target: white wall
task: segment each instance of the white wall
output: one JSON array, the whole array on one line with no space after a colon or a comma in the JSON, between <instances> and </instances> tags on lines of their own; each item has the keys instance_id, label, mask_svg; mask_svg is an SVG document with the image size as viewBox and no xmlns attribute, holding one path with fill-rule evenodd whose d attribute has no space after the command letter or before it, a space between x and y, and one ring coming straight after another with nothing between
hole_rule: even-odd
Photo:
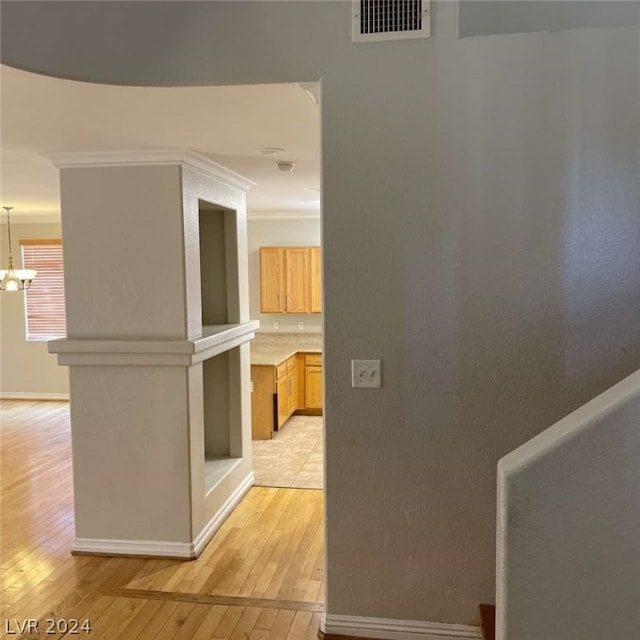
<instances>
[{"instance_id":1,"label":"white wall","mask_svg":"<svg viewBox=\"0 0 640 640\"><path fill-rule=\"evenodd\" d=\"M262 314L260 310L260 262L259 249L263 246L320 246L320 221L319 217L307 219L257 219L248 218L249 278L250 308L251 318L261 320L261 332L272 332L276 331L273 326L274 321L279 322L279 332L319 332L322 328L322 314ZM298 322L304 322L304 331L298 331Z\"/></svg>"},{"instance_id":2,"label":"white wall","mask_svg":"<svg viewBox=\"0 0 640 640\"><path fill-rule=\"evenodd\" d=\"M2 3L3 57L18 66L82 79L147 84L209 84L322 80L322 240L325 270L324 341L326 452L327 614L460 623L476 623L476 603L492 601L495 591L495 471L498 459L637 368L640 357L640 182L640 31L635 26L457 39L456 2L432 3L434 37L427 40L351 45L349 2L268 2ZM350 385L350 358L382 358L384 386L381 390L353 390ZM111 29L119 38L101 37Z\"/></svg>"},{"instance_id":3,"label":"white wall","mask_svg":"<svg viewBox=\"0 0 640 640\"><path fill-rule=\"evenodd\" d=\"M640 609L637 602L640 591L640 555L638 551L638 533L640 522L640 372L636 372L501 460L499 466L498 525L497 640L584 640L588 638L606 638L610 640L629 640L638 636Z\"/></svg>"},{"instance_id":4,"label":"white wall","mask_svg":"<svg viewBox=\"0 0 640 640\"><path fill-rule=\"evenodd\" d=\"M20 293L0 292L1 339L0 344L1 369L0 382L0 393L7 397L15 395L34 395L44 397L54 394L68 395L68 376L67 367L58 367L55 355L48 354L46 342L26 341L24 295ZM12 218L12 239L15 266L21 265L20 240L28 238L43 239L61 238L60 223L44 224L15 224ZM2 257L0 263L6 269L7 246L6 223L2 225Z\"/></svg>"}]
</instances>

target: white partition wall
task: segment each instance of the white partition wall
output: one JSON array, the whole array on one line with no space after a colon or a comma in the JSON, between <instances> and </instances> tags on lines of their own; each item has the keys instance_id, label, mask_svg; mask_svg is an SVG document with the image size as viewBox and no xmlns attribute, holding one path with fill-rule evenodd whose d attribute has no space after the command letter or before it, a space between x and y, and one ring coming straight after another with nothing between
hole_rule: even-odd
<instances>
[{"instance_id":1,"label":"white partition wall","mask_svg":"<svg viewBox=\"0 0 640 640\"><path fill-rule=\"evenodd\" d=\"M48 156L60 170L68 338L49 343L60 364L69 366L76 530L74 551L194 558L253 482L251 455L249 343L259 323L249 320L245 194L250 182L192 151L169 150L153 152L61 153Z\"/></svg>"},{"instance_id":2,"label":"white partition wall","mask_svg":"<svg viewBox=\"0 0 640 640\"><path fill-rule=\"evenodd\" d=\"M635 372L500 460L498 468L498 507L496 640L581 640L600 638L611 640L630 640L640 635L640 536L640 372Z\"/></svg>"}]
</instances>

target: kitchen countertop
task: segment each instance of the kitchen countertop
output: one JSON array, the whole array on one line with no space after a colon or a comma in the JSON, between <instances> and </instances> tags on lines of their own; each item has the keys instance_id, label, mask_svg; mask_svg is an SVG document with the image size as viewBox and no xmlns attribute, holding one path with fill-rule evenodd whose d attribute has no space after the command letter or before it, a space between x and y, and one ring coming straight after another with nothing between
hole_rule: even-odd
<instances>
[{"instance_id":1,"label":"kitchen countertop","mask_svg":"<svg viewBox=\"0 0 640 640\"><path fill-rule=\"evenodd\" d=\"M307 345L302 346L288 345L258 345L250 344L251 355L250 360L252 365L276 366L299 352L322 354L321 348Z\"/></svg>"}]
</instances>

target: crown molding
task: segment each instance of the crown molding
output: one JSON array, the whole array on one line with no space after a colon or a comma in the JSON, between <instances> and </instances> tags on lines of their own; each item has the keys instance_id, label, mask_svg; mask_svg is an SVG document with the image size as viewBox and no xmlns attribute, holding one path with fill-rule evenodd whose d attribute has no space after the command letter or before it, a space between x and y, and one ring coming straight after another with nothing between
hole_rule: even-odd
<instances>
[{"instance_id":1,"label":"crown molding","mask_svg":"<svg viewBox=\"0 0 640 640\"><path fill-rule=\"evenodd\" d=\"M246 192L256 183L199 153L188 149L159 149L158 150L118 151L53 152L40 154L58 168L103 167L128 166L148 166L177 165L189 167L219 181Z\"/></svg>"},{"instance_id":2,"label":"crown molding","mask_svg":"<svg viewBox=\"0 0 640 640\"><path fill-rule=\"evenodd\" d=\"M11 221L13 225L28 224L61 224L61 217L59 213L39 214L21 213L19 214L12 214L12 219ZM7 224L7 217L4 213L0 215L0 224Z\"/></svg>"},{"instance_id":3,"label":"crown molding","mask_svg":"<svg viewBox=\"0 0 640 640\"><path fill-rule=\"evenodd\" d=\"M316 220L320 219L320 211L308 212L281 212L262 211L256 212L248 213L247 218L249 221L254 220Z\"/></svg>"}]
</instances>

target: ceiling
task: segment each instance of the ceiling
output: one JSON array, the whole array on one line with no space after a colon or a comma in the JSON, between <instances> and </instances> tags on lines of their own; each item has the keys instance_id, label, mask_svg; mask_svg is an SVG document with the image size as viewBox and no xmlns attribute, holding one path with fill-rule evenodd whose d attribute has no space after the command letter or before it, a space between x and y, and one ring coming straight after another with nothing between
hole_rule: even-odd
<instances>
[{"instance_id":1,"label":"ceiling","mask_svg":"<svg viewBox=\"0 0 640 640\"><path fill-rule=\"evenodd\" d=\"M317 96L318 84L283 84L211 87L128 87L87 83L49 77L18 70L2 65L0 69L0 141L1 151L0 204L15 206L12 218L18 221L20 214L60 214L58 170L40 154L57 151L83 151L142 150L166 148L188 148L201 153L256 183L248 193L248 213L296 213L312 215L319 211L319 170L320 156L319 111L312 95ZM276 161L295 162L295 169L290 173L277 170ZM263 155L260 148L279 147L287 150L275 157Z\"/></svg>"}]
</instances>

